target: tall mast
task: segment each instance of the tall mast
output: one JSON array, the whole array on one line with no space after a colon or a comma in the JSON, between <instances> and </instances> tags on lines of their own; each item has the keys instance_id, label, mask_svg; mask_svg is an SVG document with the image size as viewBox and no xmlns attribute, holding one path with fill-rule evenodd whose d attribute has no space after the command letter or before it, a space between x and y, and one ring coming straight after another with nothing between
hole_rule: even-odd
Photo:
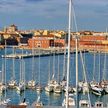
<instances>
[{"instance_id":1,"label":"tall mast","mask_svg":"<svg viewBox=\"0 0 108 108\"><path fill-rule=\"evenodd\" d=\"M79 108L79 104L78 95L78 37L76 35L76 44L75 42L76 46L76 108Z\"/></svg>"},{"instance_id":2,"label":"tall mast","mask_svg":"<svg viewBox=\"0 0 108 108\"><path fill-rule=\"evenodd\" d=\"M6 56L7 50L6 46L7 48L6 41L5 39L5 56L4 60L5 58L4 63L5 67L4 76L4 81L6 87ZM5 100L6 98L6 88L5 90Z\"/></svg>"},{"instance_id":3,"label":"tall mast","mask_svg":"<svg viewBox=\"0 0 108 108\"><path fill-rule=\"evenodd\" d=\"M33 37L32 48L32 80L34 80L34 39Z\"/></svg>"},{"instance_id":4,"label":"tall mast","mask_svg":"<svg viewBox=\"0 0 108 108\"><path fill-rule=\"evenodd\" d=\"M71 11L72 4L72 0L69 0L69 17L68 22L69 20L68 25L68 48L67 46L68 50L67 63L67 80L66 93L66 108L68 108L68 93L69 83L69 79L70 65L70 39L71 35L70 37L71 33L71 15L72 9Z\"/></svg>"},{"instance_id":5,"label":"tall mast","mask_svg":"<svg viewBox=\"0 0 108 108\"><path fill-rule=\"evenodd\" d=\"M100 61L101 63L101 57L100 52L99 50L99 76L98 80L100 83L101 77L100 73L101 71L100 67L101 65Z\"/></svg>"},{"instance_id":6,"label":"tall mast","mask_svg":"<svg viewBox=\"0 0 108 108\"><path fill-rule=\"evenodd\" d=\"M13 58L13 71L12 76L12 80L15 80L15 61L14 57ZM13 47L13 56L14 56L14 46Z\"/></svg>"},{"instance_id":7,"label":"tall mast","mask_svg":"<svg viewBox=\"0 0 108 108\"><path fill-rule=\"evenodd\" d=\"M59 57L59 53L58 55L58 83L60 83L60 69L59 66L60 68Z\"/></svg>"},{"instance_id":8,"label":"tall mast","mask_svg":"<svg viewBox=\"0 0 108 108\"><path fill-rule=\"evenodd\" d=\"M96 64L96 60L95 62L96 56L95 51L94 53L94 57L93 60L94 58L93 62L94 60L93 67L93 81L95 81L95 76L94 78L95 74L96 68L95 70Z\"/></svg>"}]
</instances>

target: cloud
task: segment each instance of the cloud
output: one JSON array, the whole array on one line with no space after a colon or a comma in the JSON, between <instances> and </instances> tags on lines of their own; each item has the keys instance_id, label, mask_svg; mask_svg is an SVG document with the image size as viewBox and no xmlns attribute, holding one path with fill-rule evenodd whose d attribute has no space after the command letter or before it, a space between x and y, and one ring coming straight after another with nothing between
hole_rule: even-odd
<instances>
[{"instance_id":1,"label":"cloud","mask_svg":"<svg viewBox=\"0 0 108 108\"><path fill-rule=\"evenodd\" d=\"M68 14L68 1L70 0L0 0L0 17L3 18L1 19L6 18L6 21L12 22L12 21L25 24L28 23L33 23L32 25L39 23L39 25L47 24L58 25L56 24L60 25L60 22L65 23L66 20L67 22ZM93 20L96 24L97 19L101 19L106 16L108 16L108 11L107 13L108 7L108 0L73 0L74 7L75 9L76 17L78 20L78 22L84 22L84 26L85 25L87 21L87 26L89 26L89 22L93 22ZM106 20L107 22L107 17ZM9 18L10 16L10 20ZM24 21L25 23L23 23ZM26 19L26 22L25 21Z\"/></svg>"},{"instance_id":2,"label":"cloud","mask_svg":"<svg viewBox=\"0 0 108 108\"><path fill-rule=\"evenodd\" d=\"M62 12L62 10L66 11L64 10L67 4L66 5L66 0L58 0L60 1L56 0L0 0L0 12L4 13L17 14L21 14L23 13L28 14L26 13L33 15L34 12L36 16L42 15L40 16L47 16L45 17L52 15L50 16L60 15L64 14Z\"/></svg>"},{"instance_id":3,"label":"cloud","mask_svg":"<svg viewBox=\"0 0 108 108\"><path fill-rule=\"evenodd\" d=\"M80 5L96 5L94 6L101 5L106 5L104 4L108 3L108 0L74 0L74 3Z\"/></svg>"},{"instance_id":4,"label":"cloud","mask_svg":"<svg viewBox=\"0 0 108 108\"><path fill-rule=\"evenodd\" d=\"M8 0L10 1L6 0L0 0L0 8L1 6L0 12L5 13L3 14L11 12L9 13L12 14L13 12L13 14L20 11L20 9L24 7L24 3L23 0Z\"/></svg>"},{"instance_id":5,"label":"cloud","mask_svg":"<svg viewBox=\"0 0 108 108\"><path fill-rule=\"evenodd\" d=\"M27 2L41 2L45 0L43 0L24 0Z\"/></svg>"}]
</instances>

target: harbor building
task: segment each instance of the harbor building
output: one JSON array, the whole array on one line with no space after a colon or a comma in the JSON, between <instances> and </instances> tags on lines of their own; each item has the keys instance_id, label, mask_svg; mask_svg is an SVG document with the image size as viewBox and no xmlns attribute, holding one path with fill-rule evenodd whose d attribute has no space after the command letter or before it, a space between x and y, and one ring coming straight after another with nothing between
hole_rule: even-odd
<instances>
[{"instance_id":1,"label":"harbor building","mask_svg":"<svg viewBox=\"0 0 108 108\"><path fill-rule=\"evenodd\" d=\"M36 48L40 48L38 47L44 48L57 47L64 47L65 45L65 40L63 39L53 39L55 38L51 35L47 36L42 36L38 37L40 36L36 37L32 37L34 38L28 40L28 45L30 48L35 47Z\"/></svg>"},{"instance_id":2,"label":"harbor building","mask_svg":"<svg viewBox=\"0 0 108 108\"><path fill-rule=\"evenodd\" d=\"M94 51L99 51L103 52L108 51L108 41L107 36L103 35L105 36L98 36L94 35L96 36L92 35L83 35L79 37L78 43L79 49L84 50L92 51L96 50ZM73 37L71 40L71 47L74 47L75 49L75 40Z\"/></svg>"},{"instance_id":3,"label":"harbor building","mask_svg":"<svg viewBox=\"0 0 108 108\"><path fill-rule=\"evenodd\" d=\"M4 33L5 32L8 33L6 32L11 33L17 31L18 31L18 27L15 25L13 24L8 27L5 27L4 29Z\"/></svg>"}]
</instances>

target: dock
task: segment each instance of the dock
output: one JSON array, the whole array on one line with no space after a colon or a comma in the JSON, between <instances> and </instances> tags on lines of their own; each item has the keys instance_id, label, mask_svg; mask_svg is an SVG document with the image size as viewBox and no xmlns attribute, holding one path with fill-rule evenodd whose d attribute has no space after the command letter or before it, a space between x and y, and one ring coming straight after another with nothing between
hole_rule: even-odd
<instances>
[{"instance_id":1,"label":"dock","mask_svg":"<svg viewBox=\"0 0 108 108\"><path fill-rule=\"evenodd\" d=\"M45 53L40 52L42 53L30 54L32 53L28 54L11 54L3 55L0 57L5 58L16 58L14 59L26 58L37 57L41 56L39 57L54 55L52 54L59 55L63 55L64 53L63 52L55 53L51 52L53 53L47 52L43 52Z\"/></svg>"},{"instance_id":2,"label":"dock","mask_svg":"<svg viewBox=\"0 0 108 108\"><path fill-rule=\"evenodd\" d=\"M18 53L12 54L1 55L2 58L13 58L17 59L24 58L39 57L39 56L42 57L46 56L59 55L64 55L64 50L65 49L60 49L62 50L39 50L41 51L37 50L33 52L35 53L26 53L24 54L20 53L16 54ZM74 54L75 52L75 50L71 50L71 54ZM82 51L82 53L85 53L89 51L87 51ZM65 52L66 55L68 53L66 52ZM78 52L80 52L79 50Z\"/></svg>"}]
</instances>

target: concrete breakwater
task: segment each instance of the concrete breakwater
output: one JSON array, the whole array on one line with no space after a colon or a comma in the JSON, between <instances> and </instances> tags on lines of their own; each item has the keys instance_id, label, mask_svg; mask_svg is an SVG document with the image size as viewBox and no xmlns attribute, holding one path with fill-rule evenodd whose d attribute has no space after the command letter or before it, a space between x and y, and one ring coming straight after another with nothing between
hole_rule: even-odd
<instances>
[{"instance_id":1,"label":"concrete breakwater","mask_svg":"<svg viewBox=\"0 0 108 108\"><path fill-rule=\"evenodd\" d=\"M56 52L58 53L51 52L53 53L49 52L43 52L45 53L41 52L39 53L31 54L33 53L27 54L12 54L2 55L3 58L14 58L18 59L23 58L30 58L34 56L34 57L38 57L41 56L39 57L45 56L49 56L55 54L56 55L60 54L59 55L65 54L62 52Z\"/></svg>"},{"instance_id":2,"label":"concrete breakwater","mask_svg":"<svg viewBox=\"0 0 108 108\"><path fill-rule=\"evenodd\" d=\"M14 53L11 54L1 55L1 57L6 58L14 58L16 59L25 58L37 57L41 56L39 57L47 56L56 55L60 55L67 54L67 51L64 51L64 49L61 49L57 50L59 49L51 50L38 50L40 49L32 51L32 53L27 53L29 52L23 53L18 53L12 54ZM71 53L75 53L75 50L71 50ZM89 52L87 51L81 51L84 52ZM80 51L79 50L79 52L80 52Z\"/></svg>"}]
</instances>

